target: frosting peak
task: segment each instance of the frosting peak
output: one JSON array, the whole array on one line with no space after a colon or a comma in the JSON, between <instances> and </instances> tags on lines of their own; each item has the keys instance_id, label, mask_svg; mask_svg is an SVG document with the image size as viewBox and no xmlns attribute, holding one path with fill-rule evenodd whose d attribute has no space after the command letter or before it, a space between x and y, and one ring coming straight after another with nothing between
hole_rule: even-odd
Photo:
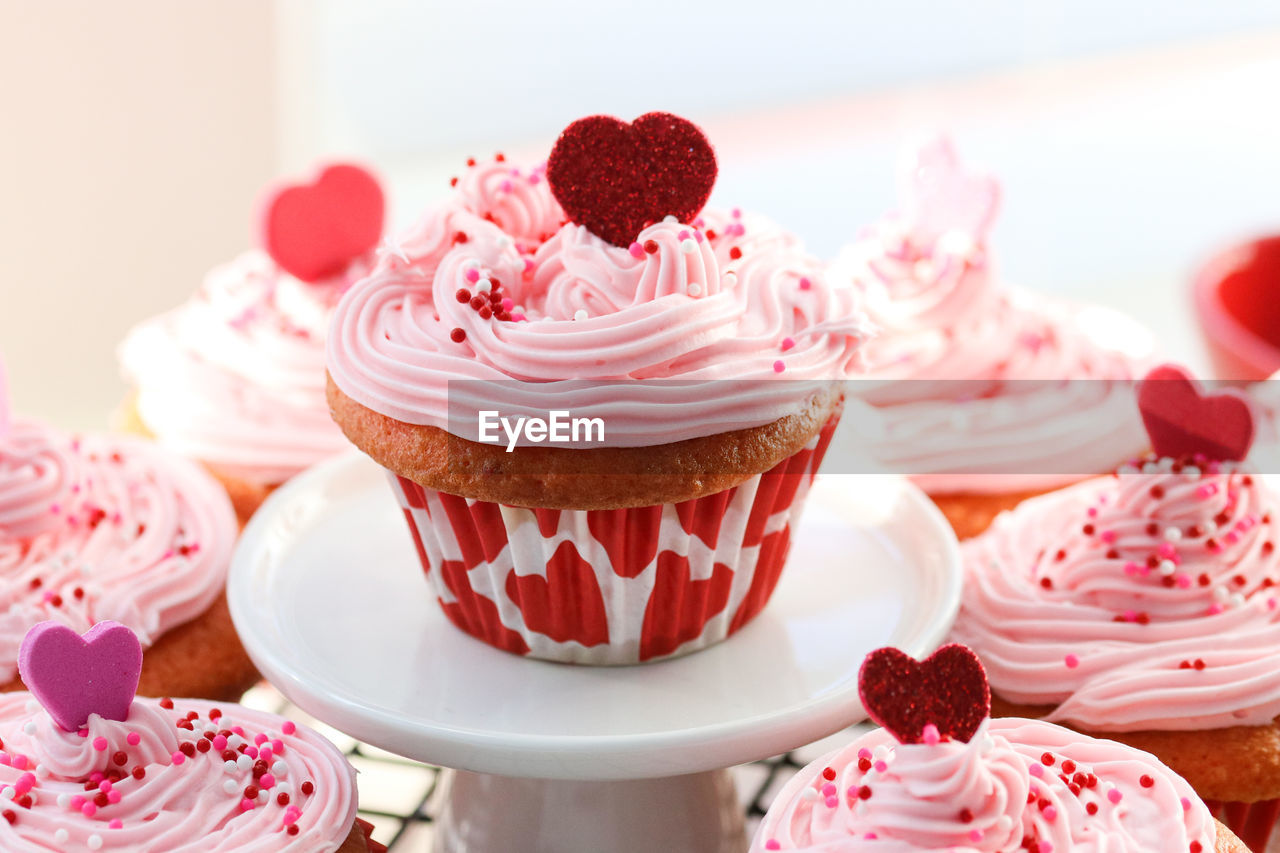
<instances>
[{"instance_id":1,"label":"frosting peak","mask_svg":"<svg viewBox=\"0 0 1280 853\"><path fill-rule=\"evenodd\" d=\"M75 512L73 504L80 489L80 471L74 456L64 440L59 440L53 433L30 422L19 421L11 426L7 434L0 434L0 543L6 538L28 539L57 527L63 523L58 514L62 511Z\"/></svg>"}]
</instances>

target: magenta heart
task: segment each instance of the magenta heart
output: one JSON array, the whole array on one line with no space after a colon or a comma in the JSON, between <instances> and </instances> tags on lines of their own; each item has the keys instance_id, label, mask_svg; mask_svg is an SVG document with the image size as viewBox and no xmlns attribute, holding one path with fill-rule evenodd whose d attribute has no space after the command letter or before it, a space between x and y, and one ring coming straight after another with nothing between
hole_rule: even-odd
<instances>
[{"instance_id":1,"label":"magenta heart","mask_svg":"<svg viewBox=\"0 0 1280 853\"><path fill-rule=\"evenodd\" d=\"M384 194L376 178L363 168L349 164L337 164L326 167L312 184L280 185L263 204L262 246L281 268L302 281L313 282L341 274L352 261L374 248L381 237L385 207Z\"/></svg>"},{"instance_id":2,"label":"magenta heart","mask_svg":"<svg viewBox=\"0 0 1280 853\"><path fill-rule=\"evenodd\" d=\"M142 648L136 636L128 627L113 621L99 622L82 636L63 624L45 620L28 631L19 649L18 666L22 681L60 727L68 731L77 731L87 723L90 714L95 713L106 719L126 721L137 687L142 664Z\"/></svg>"},{"instance_id":3,"label":"magenta heart","mask_svg":"<svg viewBox=\"0 0 1280 853\"><path fill-rule=\"evenodd\" d=\"M1238 461L1246 458L1254 436L1253 416L1246 396L1232 388L1210 394L1203 394L1189 374L1174 365L1161 365L1150 372L1141 383L1138 392L1138 406L1154 451L1161 457L1183 458L1200 454L1212 461Z\"/></svg>"},{"instance_id":4,"label":"magenta heart","mask_svg":"<svg viewBox=\"0 0 1280 853\"><path fill-rule=\"evenodd\" d=\"M866 657L859 673L859 695L868 716L905 744L922 742L925 725L934 725L941 737L968 742L990 712L990 692L984 668L972 650L962 644L952 643L942 647L923 661L917 661L898 649L890 647L875 650Z\"/></svg>"}]
</instances>

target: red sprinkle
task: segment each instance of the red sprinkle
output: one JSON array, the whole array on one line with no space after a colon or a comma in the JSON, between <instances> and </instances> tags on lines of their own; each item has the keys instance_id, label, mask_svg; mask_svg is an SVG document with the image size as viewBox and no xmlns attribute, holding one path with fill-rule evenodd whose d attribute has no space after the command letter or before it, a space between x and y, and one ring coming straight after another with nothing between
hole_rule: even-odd
<instances>
[{"instance_id":1,"label":"red sprinkle","mask_svg":"<svg viewBox=\"0 0 1280 853\"><path fill-rule=\"evenodd\" d=\"M459 327L456 327L450 331L450 336L451 340L456 343L460 343L465 340L466 335L465 330Z\"/></svg>"},{"instance_id":2,"label":"red sprinkle","mask_svg":"<svg viewBox=\"0 0 1280 853\"><path fill-rule=\"evenodd\" d=\"M730 248L729 253L730 259L735 260L742 258L742 252L740 248L736 246Z\"/></svg>"}]
</instances>

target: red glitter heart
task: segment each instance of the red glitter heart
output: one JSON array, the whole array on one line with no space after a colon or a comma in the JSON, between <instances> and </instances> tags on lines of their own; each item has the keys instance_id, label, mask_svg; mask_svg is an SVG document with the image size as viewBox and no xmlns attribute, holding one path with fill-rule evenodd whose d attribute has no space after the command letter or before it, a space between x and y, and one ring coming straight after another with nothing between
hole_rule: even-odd
<instances>
[{"instance_id":1,"label":"red glitter heart","mask_svg":"<svg viewBox=\"0 0 1280 853\"><path fill-rule=\"evenodd\" d=\"M382 233L385 204L383 192L376 178L363 168L349 164L335 164L324 169L312 184L278 186L265 198L261 222L263 247L281 268L302 281L313 282L342 273L351 262L375 247Z\"/></svg>"},{"instance_id":2,"label":"red glitter heart","mask_svg":"<svg viewBox=\"0 0 1280 853\"><path fill-rule=\"evenodd\" d=\"M653 111L628 124L610 116L597 115L575 121L563 131L552 150L547 163L547 179L553 193L569 219L616 246L629 247L643 228L669 215L690 223L707 202L718 172L714 151L700 129L689 121L667 113Z\"/></svg>"},{"instance_id":3,"label":"red glitter heart","mask_svg":"<svg viewBox=\"0 0 1280 853\"><path fill-rule=\"evenodd\" d=\"M1201 454L1211 461L1238 461L1246 458L1254 436L1254 420L1247 398L1239 391L1229 389L1205 395L1186 371L1173 365L1162 365L1152 370L1142 381L1138 390L1138 406L1154 451L1160 456L1178 458Z\"/></svg>"},{"instance_id":4,"label":"red glitter heart","mask_svg":"<svg viewBox=\"0 0 1280 853\"><path fill-rule=\"evenodd\" d=\"M941 737L968 742L990 712L990 692L984 668L972 650L962 644L952 643L940 648L921 663L896 648L888 647L873 651L865 659L859 673L859 694L868 716L904 744L921 743L925 725L933 724Z\"/></svg>"}]
</instances>

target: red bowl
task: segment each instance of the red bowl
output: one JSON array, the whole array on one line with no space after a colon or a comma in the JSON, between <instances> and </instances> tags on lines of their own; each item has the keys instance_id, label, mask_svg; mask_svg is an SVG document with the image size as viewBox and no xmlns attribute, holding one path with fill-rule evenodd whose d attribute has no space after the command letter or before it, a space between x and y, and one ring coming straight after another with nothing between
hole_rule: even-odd
<instances>
[{"instance_id":1,"label":"red bowl","mask_svg":"<svg viewBox=\"0 0 1280 853\"><path fill-rule=\"evenodd\" d=\"M1213 257L1195 276L1193 291L1196 312L1208 345L1209 355L1218 379L1245 381L1266 379L1280 369L1280 235L1254 240L1231 248Z\"/></svg>"}]
</instances>

